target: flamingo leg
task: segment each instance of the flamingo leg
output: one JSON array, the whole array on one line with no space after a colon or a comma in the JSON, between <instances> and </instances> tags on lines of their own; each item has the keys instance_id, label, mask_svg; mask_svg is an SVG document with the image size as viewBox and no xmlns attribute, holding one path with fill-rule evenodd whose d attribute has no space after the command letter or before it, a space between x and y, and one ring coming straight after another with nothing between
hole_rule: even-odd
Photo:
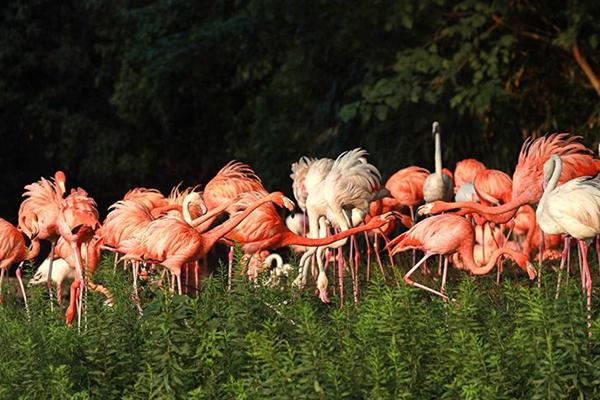
<instances>
[{"instance_id":1,"label":"flamingo leg","mask_svg":"<svg viewBox=\"0 0 600 400\"><path fill-rule=\"evenodd\" d=\"M595 241L597 257L598 261L599 269L600 271L600 235L596 237Z\"/></svg>"},{"instance_id":2,"label":"flamingo leg","mask_svg":"<svg viewBox=\"0 0 600 400\"><path fill-rule=\"evenodd\" d=\"M566 263L568 255L568 251L570 246L571 237L567 235L565 235L564 240L564 247L561 256L561 261L559 269L559 275L558 273L556 292L555 299L557 300L559 298L561 279L562 273Z\"/></svg>"},{"instance_id":3,"label":"flamingo leg","mask_svg":"<svg viewBox=\"0 0 600 400\"><path fill-rule=\"evenodd\" d=\"M57 303L59 307L60 309L62 305L62 284L61 282L57 282L56 287L57 299Z\"/></svg>"},{"instance_id":4,"label":"flamingo leg","mask_svg":"<svg viewBox=\"0 0 600 400\"><path fill-rule=\"evenodd\" d=\"M234 248L232 245L228 254L228 287L227 285L228 290L231 290L232 279L233 273L233 268L234 252Z\"/></svg>"},{"instance_id":5,"label":"flamingo leg","mask_svg":"<svg viewBox=\"0 0 600 400\"><path fill-rule=\"evenodd\" d=\"M370 273L371 253L371 247L368 235L365 231L364 235L366 244L367 258L367 266L366 277L366 281L369 282L370 278ZM376 232L375 235L375 240L377 240L376 237Z\"/></svg>"},{"instance_id":6,"label":"flamingo leg","mask_svg":"<svg viewBox=\"0 0 600 400\"><path fill-rule=\"evenodd\" d=\"M133 283L133 301L140 315L143 315L143 310L140 303L140 298L139 298L137 281L139 269L139 261L132 261Z\"/></svg>"},{"instance_id":7,"label":"flamingo leg","mask_svg":"<svg viewBox=\"0 0 600 400\"><path fill-rule=\"evenodd\" d=\"M447 276L448 266L449 260L447 256L444 259L444 265L442 277L441 293L444 294L445 294L445 288Z\"/></svg>"},{"instance_id":8,"label":"flamingo leg","mask_svg":"<svg viewBox=\"0 0 600 400\"><path fill-rule=\"evenodd\" d=\"M83 293L85 289L85 276L82 265L80 252L79 246L75 243L71 243L71 247L76 259L76 270L78 277L80 281L79 302L77 306L78 332L80 332L81 328L81 315L83 311Z\"/></svg>"},{"instance_id":9,"label":"flamingo leg","mask_svg":"<svg viewBox=\"0 0 600 400\"><path fill-rule=\"evenodd\" d=\"M425 254L425 256L406 273L403 278L405 282L410 285L427 291L431 293L439 296L448 301L448 297L444 294L440 292L426 286L413 281L410 277L416 270L418 268L432 255L430 254Z\"/></svg>"},{"instance_id":10,"label":"flamingo leg","mask_svg":"<svg viewBox=\"0 0 600 400\"><path fill-rule=\"evenodd\" d=\"M198 294L199 290L199 273L200 265L199 267L199 262L197 259L194 264L194 273L195 289L196 295Z\"/></svg>"},{"instance_id":11,"label":"flamingo leg","mask_svg":"<svg viewBox=\"0 0 600 400\"><path fill-rule=\"evenodd\" d=\"M181 273L177 273L179 274L175 274L176 276L178 292L179 295L182 295L182 286L181 277Z\"/></svg>"},{"instance_id":12,"label":"flamingo leg","mask_svg":"<svg viewBox=\"0 0 600 400\"><path fill-rule=\"evenodd\" d=\"M538 282L538 288L541 288L542 270L543 257L544 245L544 234L540 229L540 232L539 255L538 253L539 260L538 265L539 263Z\"/></svg>"},{"instance_id":13,"label":"flamingo leg","mask_svg":"<svg viewBox=\"0 0 600 400\"><path fill-rule=\"evenodd\" d=\"M53 297L52 282L52 271L54 255L56 240L52 240L51 243L51 248L49 258L50 259L49 264L47 280L46 284L48 289L50 306L50 310L53 311L54 305Z\"/></svg>"},{"instance_id":14,"label":"flamingo leg","mask_svg":"<svg viewBox=\"0 0 600 400\"><path fill-rule=\"evenodd\" d=\"M358 248L358 246L356 246L356 250L355 255L356 259L355 264L356 273L355 271L356 283L355 304L359 303L358 302L359 293L360 289L360 277L359 273L360 259L360 252Z\"/></svg>"},{"instance_id":15,"label":"flamingo leg","mask_svg":"<svg viewBox=\"0 0 600 400\"><path fill-rule=\"evenodd\" d=\"M3 299L2 298L2 284L5 272L5 269L3 268L1 269L0 270L0 304L1 304Z\"/></svg>"},{"instance_id":16,"label":"flamingo leg","mask_svg":"<svg viewBox=\"0 0 600 400\"><path fill-rule=\"evenodd\" d=\"M591 329L591 314L592 310L591 309L592 305L591 301L592 293L592 283L591 274L588 263L587 259L588 251L588 246L586 242L582 240L578 240L579 247L582 258L584 274L585 278L586 300L587 318L588 336L592 336Z\"/></svg>"},{"instance_id":17,"label":"flamingo leg","mask_svg":"<svg viewBox=\"0 0 600 400\"><path fill-rule=\"evenodd\" d=\"M21 262L18 267L16 271L16 276L21 290L25 305L26 315L28 321L32 320L31 319L28 303L27 298L22 279L22 270L21 272L23 262Z\"/></svg>"},{"instance_id":18,"label":"flamingo leg","mask_svg":"<svg viewBox=\"0 0 600 400\"><path fill-rule=\"evenodd\" d=\"M567 254L566 258L567 268L566 284L568 284L570 273L570 252L571 248L570 243L566 250Z\"/></svg>"},{"instance_id":19,"label":"flamingo leg","mask_svg":"<svg viewBox=\"0 0 600 400\"><path fill-rule=\"evenodd\" d=\"M384 271L384 270L380 255L379 254L379 245L377 233L376 234L374 244L374 249L376 257L384 282L385 282L386 278Z\"/></svg>"},{"instance_id":20,"label":"flamingo leg","mask_svg":"<svg viewBox=\"0 0 600 400\"><path fill-rule=\"evenodd\" d=\"M409 206L409 208L411 219L412 224L413 226L416 222L414 210L414 208L413 206ZM414 265L416 262L416 249L412 249L412 264Z\"/></svg>"},{"instance_id":21,"label":"flamingo leg","mask_svg":"<svg viewBox=\"0 0 600 400\"><path fill-rule=\"evenodd\" d=\"M115 251L114 255L113 266L113 273L116 273L116 270L118 262L118 255Z\"/></svg>"},{"instance_id":22,"label":"flamingo leg","mask_svg":"<svg viewBox=\"0 0 600 400\"><path fill-rule=\"evenodd\" d=\"M344 303L344 282L343 278L344 270L344 262L343 253L341 248L338 248L337 251L338 273L339 286L340 296L340 307L342 307Z\"/></svg>"}]
</instances>

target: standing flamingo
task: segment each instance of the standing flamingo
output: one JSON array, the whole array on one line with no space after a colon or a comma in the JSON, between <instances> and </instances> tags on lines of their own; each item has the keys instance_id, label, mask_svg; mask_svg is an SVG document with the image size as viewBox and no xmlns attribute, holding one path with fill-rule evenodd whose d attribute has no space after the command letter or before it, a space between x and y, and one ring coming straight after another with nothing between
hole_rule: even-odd
<instances>
[{"instance_id":1,"label":"standing flamingo","mask_svg":"<svg viewBox=\"0 0 600 400\"><path fill-rule=\"evenodd\" d=\"M27 316L29 320L29 310L25 291L21 275L21 263L26 260L33 260L39 253L39 242L36 237L36 231L30 232L33 238L31 251L27 249L22 233L17 228L7 221L0 218L0 270L3 274L11 265L15 263L19 264L16 274L22 293L26 308ZM0 281L0 292L1 290L1 279Z\"/></svg>"},{"instance_id":2,"label":"standing flamingo","mask_svg":"<svg viewBox=\"0 0 600 400\"><path fill-rule=\"evenodd\" d=\"M534 269L523 254L507 248L500 248L494 251L486 265L480 267L474 262L473 253L475 241L475 234L473 226L469 221L462 217L450 214L444 214L423 220L404 233L392 240L388 246L395 246L392 250L392 254L415 248L424 251L425 256L405 274L404 281L413 286L420 288L447 299L444 290L446 278L446 268L445 266L442 281L442 290L438 291L424 285L414 282L410 277L420 265L433 255L451 255L457 252L468 271L475 275L483 275L489 273L494 267L500 255L506 255L513 259L518 265L528 273L530 279L534 279L536 274Z\"/></svg>"},{"instance_id":3,"label":"standing flamingo","mask_svg":"<svg viewBox=\"0 0 600 400\"><path fill-rule=\"evenodd\" d=\"M550 234L565 234L577 239L583 265L582 278L582 286L586 289L587 301L588 320L591 319L592 280L587 258L589 243L600 234L600 175L593 177L581 177L573 179L557 187L563 167L562 156L554 155L544 164L544 191L536 212L537 219L542 232ZM560 267L562 272L566 258L566 250L569 246L569 240L567 237Z\"/></svg>"},{"instance_id":4,"label":"standing flamingo","mask_svg":"<svg viewBox=\"0 0 600 400\"><path fill-rule=\"evenodd\" d=\"M54 182L42 178L37 182L25 186L24 199L20 206L18 214L18 226L31 240L35 231L37 240L50 240L51 246L49 261L49 271L47 285L50 296L50 300L51 308L53 303L52 299L51 274L54 255L54 249L57 241L60 235L57 223L60 208L65 191L66 175L61 171L57 171L54 176Z\"/></svg>"},{"instance_id":5,"label":"standing flamingo","mask_svg":"<svg viewBox=\"0 0 600 400\"><path fill-rule=\"evenodd\" d=\"M592 176L600 171L600 161L593 158L591 151L579 142L581 136L574 136L567 133L557 133L548 136L535 139L528 138L523 144L513 176L512 196L510 201L499 206L487 206L473 202L466 202L448 203L437 201L420 207L419 214L437 214L442 212L461 208L471 210L485 216L487 220L494 220L499 223L506 223L513 217L520 206L527 204L536 204L541 198L543 191L539 184L543 179L543 165L554 154L559 155L563 162L563 169L557 184L561 184L579 176Z\"/></svg>"},{"instance_id":6,"label":"standing flamingo","mask_svg":"<svg viewBox=\"0 0 600 400\"><path fill-rule=\"evenodd\" d=\"M424 182L423 191L424 198L427 203L439 200L443 200L447 201L451 199L453 194L453 183L451 177L450 177L442 171L442 160L441 137L441 128L439 122L435 121L432 126L432 130L435 140L435 172L429 175Z\"/></svg>"},{"instance_id":7,"label":"standing flamingo","mask_svg":"<svg viewBox=\"0 0 600 400\"><path fill-rule=\"evenodd\" d=\"M371 201L382 197L381 184L381 176L376 167L368 163L366 157L368 153L364 149L357 148L343 153L335 160L325 178L316 185L307 185L308 195L306 202L309 225L309 237L314 238L319 237L319 232L325 232L319 221L327 219L335 228L345 231L361 222L368 213ZM322 259L323 248L317 247L306 252L301 259L304 281L307 275L308 263L316 253L316 258L319 271L318 279L320 292L322 299L327 302L326 293L327 279L325 275ZM346 238L328 246L334 248L339 248L346 243ZM354 292L355 302L357 299L357 286L354 280ZM310 174L310 170L307 176L307 181ZM353 271L355 278L357 273Z\"/></svg>"},{"instance_id":8,"label":"standing flamingo","mask_svg":"<svg viewBox=\"0 0 600 400\"><path fill-rule=\"evenodd\" d=\"M414 224L415 220L414 208L424 202L423 188L425 181L429 175L429 171L427 169L415 166L409 166L398 171L391 176L385 184L385 188L389 191L394 201L395 202L391 202L386 199L383 199L385 205L393 207L399 211L403 207L409 207L411 217Z\"/></svg>"},{"instance_id":9,"label":"standing flamingo","mask_svg":"<svg viewBox=\"0 0 600 400\"><path fill-rule=\"evenodd\" d=\"M382 227L389 221L390 215L385 215L375 218L366 225L344 231L328 237L314 238L302 237L288 228L275 208L270 204L264 204L253 212L234 229L225 236L229 240L239 243L246 254L251 255L266 250L271 250L288 246L299 246L312 247L328 245L354 234ZM242 194L236 204L237 210L231 214L231 218L236 218L263 196L258 192Z\"/></svg>"}]
</instances>

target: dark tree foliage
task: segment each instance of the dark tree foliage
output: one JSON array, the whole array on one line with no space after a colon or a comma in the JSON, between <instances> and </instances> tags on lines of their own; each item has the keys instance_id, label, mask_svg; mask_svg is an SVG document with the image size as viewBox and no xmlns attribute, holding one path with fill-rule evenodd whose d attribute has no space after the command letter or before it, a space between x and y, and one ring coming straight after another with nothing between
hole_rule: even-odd
<instances>
[{"instance_id":1,"label":"dark tree foliage","mask_svg":"<svg viewBox=\"0 0 600 400\"><path fill-rule=\"evenodd\" d=\"M155 186L165 191L182 180L187 184L203 184L232 157L251 164L272 190L289 188L289 164L302 155L331 156L358 146L368 149L374 162L386 176L410 163L432 168L431 121L440 120L444 129L445 162L451 167L462 158L476 156L494 167L511 170L523 137L555 131L571 131L584 135L589 146L599 141L600 94L599 3L591 0L577 2L397 1L271 1L133 1L87 0L56 2L44 0L12 1L0 5L0 179L0 210L3 216L14 221L23 185L62 168L67 172L70 183L85 187L105 208L133 185Z\"/></svg>"}]
</instances>

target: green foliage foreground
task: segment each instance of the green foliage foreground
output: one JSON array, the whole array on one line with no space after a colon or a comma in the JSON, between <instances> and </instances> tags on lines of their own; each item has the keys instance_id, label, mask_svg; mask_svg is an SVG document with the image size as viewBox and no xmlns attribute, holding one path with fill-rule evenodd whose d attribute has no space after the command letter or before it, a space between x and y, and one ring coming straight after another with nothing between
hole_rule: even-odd
<instances>
[{"instance_id":1,"label":"green foliage foreground","mask_svg":"<svg viewBox=\"0 0 600 400\"><path fill-rule=\"evenodd\" d=\"M571 279L558 301L554 301L554 273L545 273L547 281L541 290L519 278L496 286L492 278L467 278L463 273L451 291L455 300L447 304L413 288L383 284L378 276L361 293L360 305L347 304L343 309L322 304L310 291L290 295L290 291L257 287L239 280L229 293L221 275L206 279L198 298L179 296L168 293L143 291L144 317L140 317L129 299L131 285L123 273L114 274L107 258L96 279L112 289L116 300L112 308L102 305L99 295L89 294L86 330L79 335L76 328L65 327L63 317L51 314L41 288L31 289L32 318L30 323L12 295L0 308L0 398L99 398L147 399L152 398L275 399L326 398L509 399L598 398L600 378L600 323L595 319L592 339L587 339L582 297L577 279Z\"/></svg>"}]
</instances>

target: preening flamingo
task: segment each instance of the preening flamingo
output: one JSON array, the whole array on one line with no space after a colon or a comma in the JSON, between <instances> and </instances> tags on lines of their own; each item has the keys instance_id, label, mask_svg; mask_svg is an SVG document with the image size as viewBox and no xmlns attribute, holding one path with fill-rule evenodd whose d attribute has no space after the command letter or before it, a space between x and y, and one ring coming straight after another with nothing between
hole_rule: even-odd
<instances>
[{"instance_id":1,"label":"preening flamingo","mask_svg":"<svg viewBox=\"0 0 600 400\"><path fill-rule=\"evenodd\" d=\"M600 160L593 159L592 152L579 142L582 137L564 133L556 133L551 135L535 139L529 138L523 144L513 176L512 196L510 202L497 206L487 206L473 202L458 202L454 203L434 202L420 207L419 214L435 214L461 208L471 210L485 216L487 220L492 220L496 215L496 223L506 223L513 217L520 206L527 204L535 205L541 198L543 191L539 183L543 181L543 165L555 153L563 159L563 166L558 185L580 176L592 176L600 171Z\"/></svg>"},{"instance_id":2,"label":"preening flamingo","mask_svg":"<svg viewBox=\"0 0 600 400\"><path fill-rule=\"evenodd\" d=\"M37 240L48 240L51 244L51 249L49 259L49 271L52 271L52 261L54 257L54 249L60 234L57 223L58 218L61 205L65 191L66 175L61 171L57 171L54 176L54 183L42 177L39 182L35 182L25 186L24 199L20 206L18 214L18 228L32 240L34 232ZM50 274L48 276L47 285L50 295L50 303L52 307L52 294Z\"/></svg>"},{"instance_id":3,"label":"preening flamingo","mask_svg":"<svg viewBox=\"0 0 600 400\"><path fill-rule=\"evenodd\" d=\"M475 234L473 226L469 221L462 217L450 214L444 214L422 220L406 232L392 240L388 246L393 246L392 254L415 248L424 251L425 256L405 274L404 281L413 286L422 288L447 300L447 296L443 293L446 279L446 268L445 266L442 281L442 290L438 291L424 285L414 282L410 277L420 265L433 255L451 255L457 252L468 271L475 275L483 275L489 273L494 267L499 257L505 255L511 258L524 270L528 273L530 279L534 279L536 275L535 269L531 265L523 254L507 248L500 248L494 251L486 265L480 267L474 262L473 253L475 241Z\"/></svg>"},{"instance_id":4,"label":"preening flamingo","mask_svg":"<svg viewBox=\"0 0 600 400\"><path fill-rule=\"evenodd\" d=\"M36 240L33 241L31 250L27 249L22 233L13 225L0 217L0 271L2 271L2 276L0 276L0 292L1 290L1 279L5 272L12 264L19 263L16 274L22 293L26 308L26 312L29 319L29 310L25 291L21 275L21 263L26 260L34 259L39 253L39 242ZM31 235L35 238L36 231L30 231Z\"/></svg>"},{"instance_id":5,"label":"preening flamingo","mask_svg":"<svg viewBox=\"0 0 600 400\"><path fill-rule=\"evenodd\" d=\"M435 140L435 172L429 175L424 182L423 191L424 198L427 203L439 200L449 201L453 195L453 183L451 177L447 174L443 173L442 168L441 130L439 122L435 121L432 126L432 130Z\"/></svg>"},{"instance_id":6,"label":"preening flamingo","mask_svg":"<svg viewBox=\"0 0 600 400\"><path fill-rule=\"evenodd\" d=\"M256 209L267 202L273 202L282 207L293 209L293 203L279 192L274 192L263 197L244 210L244 212L207 232L201 233L194 228L194 222L189 220L186 213L185 220L178 216L166 215L151 222L140 236L122 242L118 250L126 254L127 259L144 259L158 262L168 269L177 279L178 291L181 295L181 268L186 263L195 261L207 254L217 241L230 232L245 218Z\"/></svg>"},{"instance_id":7,"label":"preening flamingo","mask_svg":"<svg viewBox=\"0 0 600 400\"><path fill-rule=\"evenodd\" d=\"M600 175L593 177L578 177L558 186L563 166L562 158L558 155L554 155L544 164L544 191L536 211L536 215L540 228L544 233L569 235L577 240L583 265L582 278L582 286L586 289L587 299L588 320L591 319L592 278L587 259L588 247L590 242L600 234ZM562 272L566 258L566 250L570 244L567 237L560 268Z\"/></svg>"},{"instance_id":8,"label":"preening flamingo","mask_svg":"<svg viewBox=\"0 0 600 400\"><path fill-rule=\"evenodd\" d=\"M62 302L62 284L66 281L73 281L76 277L75 269L70 266L66 261L56 256L53 261L53 266L51 278L52 281L56 286L57 299L59 306ZM29 281L29 285L33 285L46 284L49 274L49 269L50 259L46 258L38 267L34 275Z\"/></svg>"},{"instance_id":9,"label":"preening flamingo","mask_svg":"<svg viewBox=\"0 0 600 400\"><path fill-rule=\"evenodd\" d=\"M381 175L375 166L367 162L366 157L368 153L363 149L358 148L342 153L333 163L325 178L316 183L308 181L317 162L307 173L305 183L308 193L306 204L309 223L309 236L314 239L324 230L319 221L322 218L327 219L334 227L344 231L348 230L351 226L355 226L362 221L369 211L370 202L384 196L388 191L382 192L381 183ZM322 255L324 248L318 247L314 249L310 249L302 256L303 278L305 282L308 269L308 263L315 253L319 271L318 284L320 295L323 301L327 301L326 289L327 281L322 260ZM329 247L338 248L346 244L346 238L329 245Z\"/></svg>"}]
</instances>

